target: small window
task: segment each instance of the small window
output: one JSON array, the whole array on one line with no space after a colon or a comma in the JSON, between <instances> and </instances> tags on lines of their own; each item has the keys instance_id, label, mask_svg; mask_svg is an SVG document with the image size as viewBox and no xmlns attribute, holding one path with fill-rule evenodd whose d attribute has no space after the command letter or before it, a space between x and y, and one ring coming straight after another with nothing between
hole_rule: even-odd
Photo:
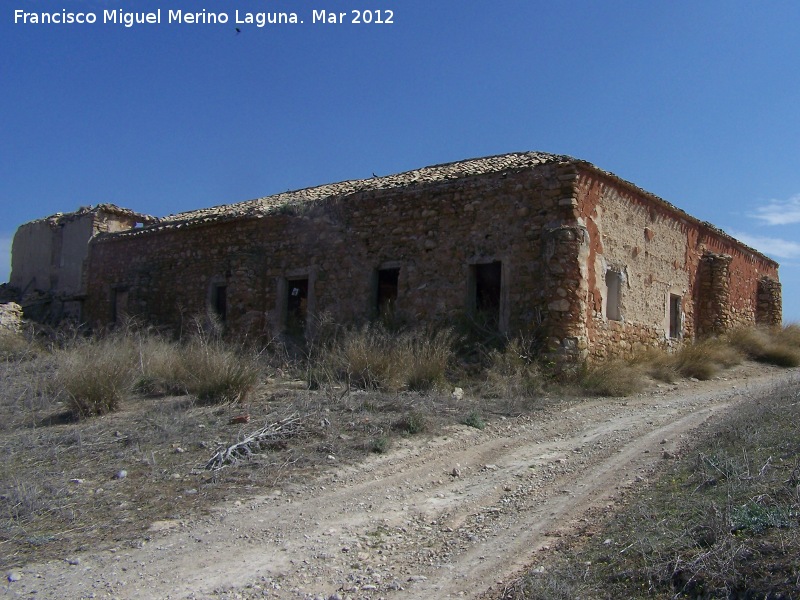
<instances>
[{"instance_id":1,"label":"small window","mask_svg":"<svg viewBox=\"0 0 800 600\"><path fill-rule=\"evenodd\" d=\"M390 315L394 310L398 295L399 268L378 269L377 280L376 313L378 317L384 317Z\"/></svg>"},{"instance_id":2,"label":"small window","mask_svg":"<svg viewBox=\"0 0 800 600\"><path fill-rule=\"evenodd\" d=\"M618 321L622 320L621 307L622 273L618 271L608 270L605 279L607 293L606 298L606 317L610 320Z\"/></svg>"},{"instance_id":3,"label":"small window","mask_svg":"<svg viewBox=\"0 0 800 600\"><path fill-rule=\"evenodd\" d=\"M212 287L211 294L211 308L216 316L223 322L226 320L227 314L227 285L223 284L216 284Z\"/></svg>"},{"instance_id":4,"label":"small window","mask_svg":"<svg viewBox=\"0 0 800 600\"><path fill-rule=\"evenodd\" d=\"M303 335L305 331L308 314L308 293L309 287L307 278L287 281L287 295L286 328L288 333L294 335Z\"/></svg>"},{"instance_id":5,"label":"small window","mask_svg":"<svg viewBox=\"0 0 800 600\"><path fill-rule=\"evenodd\" d=\"M678 295L670 294L669 299L669 337L674 339L682 337L682 298Z\"/></svg>"},{"instance_id":6,"label":"small window","mask_svg":"<svg viewBox=\"0 0 800 600\"><path fill-rule=\"evenodd\" d=\"M499 328L500 320L502 277L502 265L500 261L470 265L470 285L472 298L470 300L474 309L475 315L484 320L486 325Z\"/></svg>"},{"instance_id":7,"label":"small window","mask_svg":"<svg viewBox=\"0 0 800 600\"><path fill-rule=\"evenodd\" d=\"M124 319L128 312L128 299L129 293L127 288L120 288L118 289L112 289L112 323L119 323Z\"/></svg>"}]
</instances>

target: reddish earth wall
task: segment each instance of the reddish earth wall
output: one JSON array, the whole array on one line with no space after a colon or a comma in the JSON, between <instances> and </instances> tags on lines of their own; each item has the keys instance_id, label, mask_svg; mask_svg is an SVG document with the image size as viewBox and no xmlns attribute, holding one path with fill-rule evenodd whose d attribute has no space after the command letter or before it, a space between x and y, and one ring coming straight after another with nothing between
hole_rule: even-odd
<instances>
[{"instance_id":1,"label":"reddish earth wall","mask_svg":"<svg viewBox=\"0 0 800 600\"><path fill-rule=\"evenodd\" d=\"M588 343L594 356L631 352L636 346L674 345L683 339L757 322L780 324L780 292L777 263L744 246L708 224L701 223L665 202L613 177L585 169L578 182L579 212L589 233L587 324ZM622 283L618 298L620 313L618 318L609 318L608 306L610 292L607 280L609 270L620 274ZM671 311L670 302L679 302L680 316Z\"/></svg>"}]
</instances>

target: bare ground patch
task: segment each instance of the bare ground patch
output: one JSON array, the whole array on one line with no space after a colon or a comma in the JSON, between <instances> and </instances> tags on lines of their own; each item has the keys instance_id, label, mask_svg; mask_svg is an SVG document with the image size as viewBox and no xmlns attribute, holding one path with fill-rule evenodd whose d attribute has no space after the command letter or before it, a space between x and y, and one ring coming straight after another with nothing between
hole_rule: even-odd
<instances>
[{"instance_id":1,"label":"bare ground patch","mask_svg":"<svg viewBox=\"0 0 800 600\"><path fill-rule=\"evenodd\" d=\"M186 397L146 398L123 404L118 412L80 422L67 421L62 406L50 405L43 397L14 387L11 372L3 373L10 418L2 425L3 485L2 561L19 578L4 590L9 594L68 597L167 598L331 597L374 598L476 597L507 582L565 537L589 528L593 515L609 511L632 489L644 483L666 453L679 453L704 421L759 394L767 393L779 378L796 381L796 374L747 363L712 381L659 384L646 393L626 399L541 400L533 413L501 400L493 401L442 393L308 391L291 382L273 381L245 405L199 406ZM203 468L216 449L291 415L300 415L302 427L292 438L260 451L238 465L212 471ZM476 410L489 422L483 430L461 423Z\"/></svg>"}]
</instances>

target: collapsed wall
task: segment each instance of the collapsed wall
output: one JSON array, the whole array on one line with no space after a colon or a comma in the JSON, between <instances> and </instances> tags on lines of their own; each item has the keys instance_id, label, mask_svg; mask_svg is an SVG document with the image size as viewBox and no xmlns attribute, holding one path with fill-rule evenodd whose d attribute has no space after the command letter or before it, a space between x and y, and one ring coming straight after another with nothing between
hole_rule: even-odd
<instances>
[{"instance_id":1,"label":"collapsed wall","mask_svg":"<svg viewBox=\"0 0 800 600\"><path fill-rule=\"evenodd\" d=\"M109 204L102 204L92 207L83 207L72 213L60 213L24 224L16 231L12 244L12 266L9 284L17 290L26 315L33 319L41 321L58 321L64 318L80 320L86 283L86 265L89 249L89 241L97 234L132 229L142 224L155 222L155 218Z\"/></svg>"}]
</instances>

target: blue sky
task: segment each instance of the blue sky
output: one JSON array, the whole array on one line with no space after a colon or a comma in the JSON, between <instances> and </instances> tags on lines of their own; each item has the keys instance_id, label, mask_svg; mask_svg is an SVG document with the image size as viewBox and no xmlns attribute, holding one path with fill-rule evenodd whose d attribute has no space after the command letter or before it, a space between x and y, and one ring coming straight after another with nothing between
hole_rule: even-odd
<instances>
[{"instance_id":1,"label":"blue sky","mask_svg":"<svg viewBox=\"0 0 800 600\"><path fill-rule=\"evenodd\" d=\"M8 280L10 241L17 226L28 220L105 201L159 216L328 182L386 174L442 162L521 150L536 150L573 155L619 175L731 233L781 262L785 320L800 321L800 134L800 3L787 1L597 2L374 0L2 0L0 24L0 281ZM97 24L38 25L15 23L15 12L94 12ZM302 24L265 25L235 24L236 12L296 12ZM103 11L144 12L162 9L162 24L103 24ZM168 10L226 13L226 24L167 24ZM391 24L350 24L355 8L394 13ZM346 24L311 24L314 9L348 13Z\"/></svg>"}]
</instances>

